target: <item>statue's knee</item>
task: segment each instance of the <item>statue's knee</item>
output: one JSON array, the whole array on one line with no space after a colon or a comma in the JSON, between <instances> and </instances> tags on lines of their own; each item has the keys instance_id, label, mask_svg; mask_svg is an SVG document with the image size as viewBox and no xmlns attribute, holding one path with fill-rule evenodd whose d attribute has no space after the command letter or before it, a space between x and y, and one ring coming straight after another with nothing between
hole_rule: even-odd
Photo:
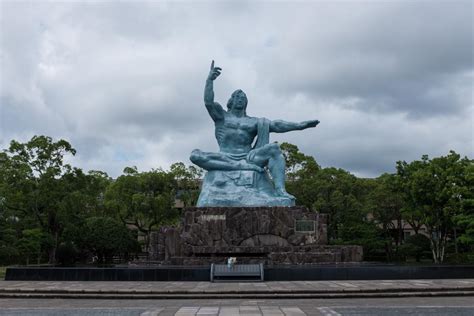
<instances>
[{"instance_id":1,"label":"statue's knee","mask_svg":"<svg viewBox=\"0 0 474 316\"><path fill-rule=\"evenodd\" d=\"M273 144L268 144L269 148L269 152L273 155L279 155L281 154L281 150L279 144L277 143L271 143Z\"/></svg>"},{"instance_id":2,"label":"statue's knee","mask_svg":"<svg viewBox=\"0 0 474 316\"><path fill-rule=\"evenodd\" d=\"M191 162L195 163L193 164L198 164L202 161L203 157L202 152L198 149L196 149L192 151L190 157Z\"/></svg>"}]
</instances>

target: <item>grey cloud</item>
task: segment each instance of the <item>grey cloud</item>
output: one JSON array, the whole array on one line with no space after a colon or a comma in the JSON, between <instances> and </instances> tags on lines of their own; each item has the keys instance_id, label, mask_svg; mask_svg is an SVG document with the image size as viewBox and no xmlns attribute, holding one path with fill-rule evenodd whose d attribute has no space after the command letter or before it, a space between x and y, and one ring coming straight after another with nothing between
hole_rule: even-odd
<instances>
[{"instance_id":1,"label":"grey cloud","mask_svg":"<svg viewBox=\"0 0 474 316\"><path fill-rule=\"evenodd\" d=\"M262 71L271 81L276 90L285 93L303 92L318 98L333 98L356 97L364 101L359 104L361 110L402 111L413 117L419 117L420 111L427 115L451 114L464 114L463 110L471 105L464 100L460 102L456 97L456 88L461 85L468 90L471 86L471 81L452 83L465 75L466 71L472 71L472 61L473 51L472 4L468 2L444 3L432 4L428 2L412 3L373 3L365 6L353 5L353 15L345 12L347 19L331 21L323 14L334 14L334 5L317 12L314 4L306 4L307 10L314 9L315 18L290 29L285 29L286 23L281 23L281 38L287 39L271 49L276 57L266 62L261 62ZM444 100L440 100L441 104L429 97L433 89L445 90L444 95L451 99L448 106ZM281 19L292 19L292 15L281 15ZM308 36L301 36L305 31L314 32ZM321 24L327 28L321 30ZM321 22L317 17L324 17Z\"/></svg>"},{"instance_id":2,"label":"grey cloud","mask_svg":"<svg viewBox=\"0 0 474 316\"><path fill-rule=\"evenodd\" d=\"M116 3L2 3L1 54L0 145L4 147L11 138L25 141L36 133L69 139L79 154L70 160L85 169L101 169L113 176L119 175L125 166L136 165L141 170L167 166L176 161L187 162L191 149L217 150L212 123L202 103L202 91L210 60L214 59L225 70L216 82L216 99L224 105L232 90L243 88L249 97L249 115L296 121L317 118L322 122L318 129L271 136L273 140L295 142L305 153L314 155L323 166L342 167L363 176L375 176L385 171L392 171L396 160L417 159L423 154L440 155L451 149L472 156L472 84L473 80L472 49L472 2L314 2L199 2L195 3L131 2Z\"/></svg>"}]
</instances>

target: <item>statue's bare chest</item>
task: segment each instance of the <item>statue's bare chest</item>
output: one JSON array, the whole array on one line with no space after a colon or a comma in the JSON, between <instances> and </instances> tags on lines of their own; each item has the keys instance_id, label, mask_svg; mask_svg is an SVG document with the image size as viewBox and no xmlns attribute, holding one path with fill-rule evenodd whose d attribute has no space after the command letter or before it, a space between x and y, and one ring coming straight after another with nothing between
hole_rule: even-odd
<instances>
[{"instance_id":1,"label":"statue's bare chest","mask_svg":"<svg viewBox=\"0 0 474 316\"><path fill-rule=\"evenodd\" d=\"M233 150L242 149L247 152L257 134L257 119L247 117L241 118L230 116L226 116L224 120L216 124L216 137L220 146L232 146Z\"/></svg>"},{"instance_id":2,"label":"statue's bare chest","mask_svg":"<svg viewBox=\"0 0 474 316\"><path fill-rule=\"evenodd\" d=\"M255 119L246 117L242 118L227 116L224 120L223 125L222 123L222 128L230 132L236 132L253 134L257 132L257 120Z\"/></svg>"}]
</instances>

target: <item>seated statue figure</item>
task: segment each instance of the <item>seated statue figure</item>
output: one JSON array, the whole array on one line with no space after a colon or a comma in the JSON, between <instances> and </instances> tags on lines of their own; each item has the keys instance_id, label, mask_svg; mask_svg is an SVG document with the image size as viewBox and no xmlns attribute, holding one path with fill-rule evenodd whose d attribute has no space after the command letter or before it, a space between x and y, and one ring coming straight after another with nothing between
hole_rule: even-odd
<instances>
[{"instance_id":1,"label":"seated statue figure","mask_svg":"<svg viewBox=\"0 0 474 316\"><path fill-rule=\"evenodd\" d=\"M319 124L319 120L311 120L297 123L280 120L269 120L265 118L249 117L246 112L248 100L246 95L241 89L233 92L227 104L227 111L218 103L214 101L213 81L221 74L222 69L214 66L214 61L212 61L204 92L204 103L215 124L215 135L219 146L220 152L204 152L198 149L192 151L190 159L193 163L208 171L205 177L197 206L294 206L294 197L285 191L285 160L277 143L269 143L269 132L281 133L315 127Z\"/></svg>"}]
</instances>

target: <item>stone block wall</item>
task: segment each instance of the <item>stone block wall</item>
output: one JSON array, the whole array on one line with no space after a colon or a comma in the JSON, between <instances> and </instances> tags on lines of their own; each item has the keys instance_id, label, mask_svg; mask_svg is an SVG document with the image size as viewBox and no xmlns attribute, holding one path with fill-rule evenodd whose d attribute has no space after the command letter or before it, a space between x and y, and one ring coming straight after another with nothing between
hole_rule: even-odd
<instances>
[{"instance_id":1,"label":"stone block wall","mask_svg":"<svg viewBox=\"0 0 474 316\"><path fill-rule=\"evenodd\" d=\"M179 228L162 228L159 232L152 234L150 256L152 260L159 261L165 264L196 265L215 263L222 263L228 256L238 257L238 262L272 264L298 264L352 262L362 260L362 248L358 246L327 246L327 215L309 211L303 207L210 207L202 208L194 207L185 209ZM303 232L300 227L306 227Z\"/></svg>"}]
</instances>

